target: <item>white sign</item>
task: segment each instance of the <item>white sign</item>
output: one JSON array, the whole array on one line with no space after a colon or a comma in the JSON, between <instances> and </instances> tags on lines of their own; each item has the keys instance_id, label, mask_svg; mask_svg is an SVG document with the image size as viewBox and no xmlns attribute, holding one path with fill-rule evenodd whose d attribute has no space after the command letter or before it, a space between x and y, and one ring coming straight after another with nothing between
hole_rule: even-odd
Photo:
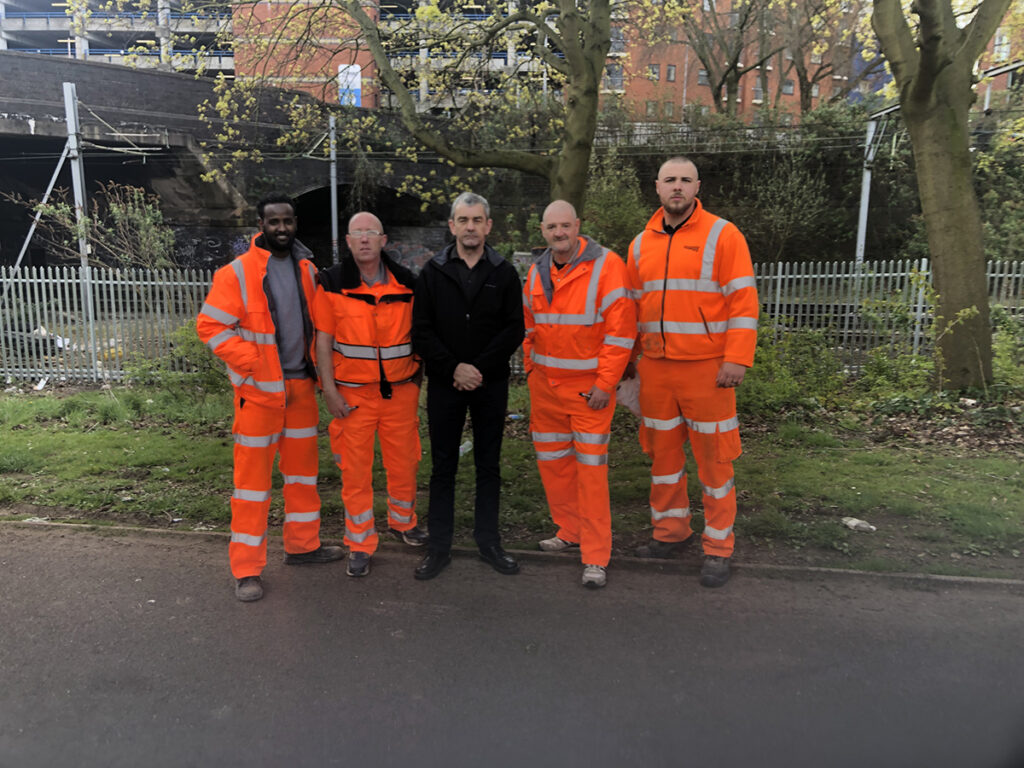
<instances>
[{"instance_id":1,"label":"white sign","mask_svg":"<svg viewBox=\"0 0 1024 768\"><path fill-rule=\"evenodd\" d=\"M361 107L361 68L358 64L338 65L339 104Z\"/></svg>"}]
</instances>

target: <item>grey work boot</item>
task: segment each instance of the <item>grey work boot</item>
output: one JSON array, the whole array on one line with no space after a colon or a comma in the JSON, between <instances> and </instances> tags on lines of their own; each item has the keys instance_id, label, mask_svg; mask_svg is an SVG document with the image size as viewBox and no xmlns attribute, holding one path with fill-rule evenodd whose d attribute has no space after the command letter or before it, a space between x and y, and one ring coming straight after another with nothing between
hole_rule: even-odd
<instances>
[{"instance_id":1,"label":"grey work boot","mask_svg":"<svg viewBox=\"0 0 1024 768\"><path fill-rule=\"evenodd\" d=\"M236 584L235 594L237 599L243 602L251 602L259 600L263 597L264 592L260 576L249 576L238 580Z\"/></svg>"},{"instance_id":2,"label":"grey work boot","mask_svg":"<svg viewBox=\"0 0 1024 768\"><path fill-rule=\"evenodd\" d=\"M692 535L686 539L678 542L665 542L653 538L646 544L639 546L635 551L635 556L639 558L655 558L664 559L671 558L674 553L683 551L695 537Z\"/></svg>"},{"instance_id":3,"label":"grey work boot","mask_svg":"<svg viewBox=\"0 0 1024 768\"><path fill-rule=\"evenodd\" d=\"M700 582L703 587L721 587L727 582L730 576L730 567L729 562L730 558L718 556L709 555L705 557L701 572Z\"/></svg>"},{"instance_id":4,"label":"grey work boot","mask_svg":"<svg viewBox=\"0 0 1024 768\"><path fill-rule=\"evenodd\" d=\"M322 545L316 549L305 553L298 553L294 554L286 553L284 557L284 564L289 565L314 564L321 564L341 560L344 556L344 551L342 547L329 545Z\"/></svg>"}]
</instances>

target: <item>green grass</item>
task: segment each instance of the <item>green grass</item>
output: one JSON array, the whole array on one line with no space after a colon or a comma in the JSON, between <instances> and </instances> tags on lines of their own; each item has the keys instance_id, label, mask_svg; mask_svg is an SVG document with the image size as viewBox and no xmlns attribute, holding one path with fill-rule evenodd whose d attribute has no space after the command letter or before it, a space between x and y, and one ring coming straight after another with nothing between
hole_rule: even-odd
<instances>
[{"instance_id":1,"label":"green grass","mask_svg":"<svg viewBox=\"0 0 1024 768\"><path fill-rule=\"evenodd\" d=\"M955 444L924 448L910 442L877 444L867 439L862 420L844 415L837 418L783 418L771 428L744 432L744 455L736 464L740 511L736 527L739 540L752 548L801 554L813 552L842 564L881 570L965 569L998 557L1024 566L1024 475L1019 454L958 449ZM66 510L66 517L162 524L181 517L184 525L227 526L232 483L231 396L184 387L139 387L65 395L7 394L0 396L0 506L24 504ZM529 546L552 529L529 435L527 388L512 387L509 410L525 418L508 422L502 459L502 527L510 546ZM624 542L649 536L649 462L638 446L636 418L621 408L615 419L609 453L610 490L616 541ZM339 529L343 520L339 476L325 434L321 438L320 487L325 521ZM471 453L462 459L456 483L457 527L463 544L471 541L474 475ZM420 411L424 455L418 473L420 512L425 511L430 464L425 411ZM695 528L702 526L698 475L691 459L688 468ZM378 457L374 473L379 525L386 525L383 471ZM877 534L856 534L840 524L847 514L879 525ZM279 520L281 499L277 494L271 513Z\"/></svg>"}]
</instances>

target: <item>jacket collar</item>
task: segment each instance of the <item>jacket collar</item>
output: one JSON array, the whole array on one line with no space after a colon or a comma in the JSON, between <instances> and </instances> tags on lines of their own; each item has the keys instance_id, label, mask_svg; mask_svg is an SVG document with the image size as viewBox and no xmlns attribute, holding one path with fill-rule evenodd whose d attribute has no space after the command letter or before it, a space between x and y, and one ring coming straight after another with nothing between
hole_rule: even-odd
<instances>
[{"instance_id":1,"label":"jacket collar","mask_svg":"<svg viewBox=\"0 0 1024 768\"><path fill-rule=\"evenodd\" d=\"M336 265L322 271L320 279L326 289L334 291L357 289L362 285L362 278L357 264L351 256L346 256ZM400 264L384 250L381 254L381 261L398 283L411 290L415 284L415 277L409 269Z\"/></svg>"},{"instance_id":2,"label":"jacket collar","mask_svg":"<svg viewBox=\"0 0 1024 768\"><path fill-rule=\"evenodd\" d=\"M313 261L313 255L310 249L304 245L301 241L296 238L293 242L291 250L291 258L297 262L304 259ZM258 232L253 235L250 242L250 249L264 254L269 258L271 255L270 250L266 246L265 238L262 232Z\"/></svg>"},{"instance_id":3,"label":"jacket collar","mask_svg":"<svg viewBox=\"0 0 1024 768\"><path fill-rule=\"evenodd\" d=\"M645 229L654 231L660 234L667 234L664 229L664 207L660 207L649 220ZM680 227L686 227L697 221L703 213L703 207L700 200L695 197L695 206L689 217Z\"/></svg>"},{"instance_id":4,"label":"jacket collar","mask_svg":"<svg viewBox=\"0 0 1024 768\"><path fill-rule=\"evenodd\" d=\"M580 264L594 261L608 251L591 238L584 235L578 238L583 243L582 251L576 254L564 269L567 270L566 275L573 270ZM551 278L552 261L553 259L550 247L542 252L534 261L546 297L549 303L553 300L553 286Z\"/></svg>"},{"instance_id":5,"label":"jacket collar","mask_svg":"<svg viewBox=\"0 0 1024 768\"><path fill-rule=\"evenodd\" d=\"M442 268L453 261L457 258L456 243L451 243L446 246L433 257L430 261L437 267ZM496 267L505 260L490 245L485 243L484 248L484 252L481 258L486 260L490 263L492 267Z\"/></svg>"}]
</instances>

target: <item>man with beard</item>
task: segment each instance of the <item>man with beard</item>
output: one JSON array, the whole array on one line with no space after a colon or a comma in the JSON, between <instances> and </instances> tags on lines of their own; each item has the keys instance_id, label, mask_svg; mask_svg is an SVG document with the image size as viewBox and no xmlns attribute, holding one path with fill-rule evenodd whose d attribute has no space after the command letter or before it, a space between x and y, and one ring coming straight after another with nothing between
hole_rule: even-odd
<instances>
[{"instance_id":1,"label":"man with beard","mask_svg":"<svg viewBox=\"0 0 1024 768\"><path fill-rule=\"evenodd\" d=\"M453 203L448 226L455 239L424 266L416 284L413 308L413 342L415 351L424 359L428 379L427 404L432 461L428 518L428 551L413 575L419 580L434 579L451 561L454 521L454 485L466 412L471 416L476 483L474 536L481 558L501 574L517 574L520 565L501 548L498 518L500 483L499 466L510 375L509 359L522 342L524 330L520 281L514 267L484 242L492 226L487 200L473 193L464 191Z\"/></svg>"},{"instance_id":2,"label":"man with beard","mask_svg":"<svg viewBox=\"0 0 1024 768\"><path fill-rule=\"evenodd\" d=\"M253 236L249 250L215 273L212 286L196 321L200 339L225 362L234 390L234 491L231 498L231 533L229 557L237 599L248 603L263 598L261 574L266 562L266 542L273 462L278 453L283 480L285 565L323 563L342 559L342 547L320 545L320 501L317 489L318 459L317 427L319 418L313 357L314 332L310 312L316 286L316 272L310 251L296 239L297 222L293 200L278 192L260 200L257 206L259 233Z\"/></svg>"},{"instance_id":3,"label":"man with beard","mask_svg":"<svg viewBox=\"0 0 1024 768\"><path fill-rule=\"evenodd\" d=\"M654 529L652 541L636 550L639 557L666 557L692 539L683 446L689 440L703 490L705 525L702 537L704 556L700 584L707 587L723 586L729 578L729 560L734 549L733 525L737 509L732 462L741 454L734 393L754 359L759 305L747 241L734 225L704 210L697 196L701 184L695 164L686 157L672 157L660 167L655 187L662 204L630 246L627 265L631 287L638 306L641 358L638 365L643 442L652 459L650 503Z\"/></svg>"}]
</instances>

